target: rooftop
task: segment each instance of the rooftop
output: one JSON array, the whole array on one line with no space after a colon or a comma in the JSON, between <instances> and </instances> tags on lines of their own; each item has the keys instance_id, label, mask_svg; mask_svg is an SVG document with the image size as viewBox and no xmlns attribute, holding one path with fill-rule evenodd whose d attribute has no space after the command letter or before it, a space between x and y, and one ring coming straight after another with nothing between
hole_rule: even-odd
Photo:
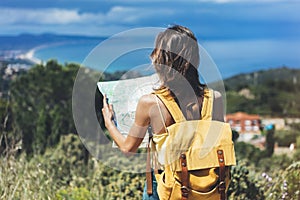
<instances>
[{"instance_id":1,"label":"rooftop","mask_svg":"<svg viewBox=\"0 0 300 200\"><path fill-rule=\"evenodd\" d=\"M253 114L249 114L242 112L235 112L237 113L227 114L226 117L227 121L229 119L241 120L245 119L249 120L260 119L260 116L255 114L251 115Z\"/></svg>"}]
</instances>

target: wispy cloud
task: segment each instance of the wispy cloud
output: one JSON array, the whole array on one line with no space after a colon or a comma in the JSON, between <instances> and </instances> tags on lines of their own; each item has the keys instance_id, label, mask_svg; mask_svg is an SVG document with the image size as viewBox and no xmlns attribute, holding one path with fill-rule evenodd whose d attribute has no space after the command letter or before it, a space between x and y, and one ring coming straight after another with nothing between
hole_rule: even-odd
<instances>
[{"instance_id":1,"label":"wispy cloud","mask_svg":"<svg viewBox=\"0 0 300 200\"><path fill-rule=\"evenodd\" d=\"M177 3L170 4L169 1L131 0L126 1L116 0L104 0L99 3L98 0L78 0L62 4L62 0L43 0L44 3L34 4L34 0L26 0L26 5L20 3L17 7L5 1L0 6L0 34L16 34L24 32L40 33L45 32L81 34L97 35L100 34L113 34L120 31L132 28L148 26L164 26L175 23L185 25L198 32L209 37L265 37L285 35L295 35L299 33L299 26L300 22L299 13L300 4L299 0L173 0ZM13 0L21 2L23 0Z\"/></svg>"},{"instance_id":2,"label":"wispy cloud","mask_svg":"<svg viewBox=\"0 0 300 200\"><path fill-rule=\"evenodd\" d=\"M158 10L154 10L145 8L141 8L120 6L113 6L108 12L104 13L100 12L96 13L88 12L81 12L77 9L46 8L42 9L27 9L5 8L0 8L0 25L15 24L54 24L60 25L76 23L86 23L105 24L113 22L117 24L135 23L143 19L156 15ZM170 14L173 11L165 9L159 9L162 13Z\"/></svg>"},{"instance_id":3,"label":"wispy cloud","mask_svg":"<svg viewBox=\"0 0 300 200\"><path fill-rule=\"evenodd\" d=\"M108 35L131 28L138 27L142 24L148 25L144 22L157 21L170 15L174 15L175 11L169 8L152 8L140 6L127 6L115 5L106 10L100 9L97 12L93 11L82 10L78 8L41 8L37 9L29 8L24 8L0 7L0 34L10 33L31 32L35 33L50 32L54 32L67 34L102 35Z\"/></svg>"},{"instance_id":4,"label":"wispy cloud","mask_svg":"<svg viewBox=\"0 0 300 200\"><path fill-rule=\"evenodd\" d=\"M82 19L87 17L87 16L83 14L79 14L78 11L74 10L70 10L54 8L48 9L38 9L40 10L32 9L23 9L5 8L1 8L0 11L0 24L18 24L22 23L45 24L65 24L78 22L82 21Z\"/></svg>"}]
</instances>

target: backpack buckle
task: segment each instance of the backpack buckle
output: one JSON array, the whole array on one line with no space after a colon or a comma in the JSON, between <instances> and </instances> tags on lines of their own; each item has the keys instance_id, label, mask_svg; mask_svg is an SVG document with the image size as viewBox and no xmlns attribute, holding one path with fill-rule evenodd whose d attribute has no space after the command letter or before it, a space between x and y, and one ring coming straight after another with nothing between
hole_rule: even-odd
<instances>
[{"instance_id":1,"label":"backpack buckle","mask_svg":"<svg viewBox=\"0 0 300 200\"><path fill-rule=\"evenodd\" d=\"M188 187L184 186L181 187L182 196L187 197L190 190Z\"/></svg>"},{"instance_id":2,"label":"backpack buckle","mask_svg":"<svg viewBox=\"0 0 300 200\"><path fill-rule=\"evenodd\" d=\"M219 193L221 191L225 191L226 187L226 185L224 181L221 181L219 184Z\"/></svg>"}]
</instances>

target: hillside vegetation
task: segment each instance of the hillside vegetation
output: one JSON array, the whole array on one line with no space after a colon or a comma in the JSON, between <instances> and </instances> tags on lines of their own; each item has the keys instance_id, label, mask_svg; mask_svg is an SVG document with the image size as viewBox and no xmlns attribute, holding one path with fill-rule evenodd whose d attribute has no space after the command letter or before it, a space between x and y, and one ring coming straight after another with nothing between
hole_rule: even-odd
<instances>
[{"instance_id":1,"label":"hillside vegetation","mask_svg":"<svg viewBox=\"0 0 300 200\"><path fill-rule=\"evenodd\" d=\"M102 199L106 200L116 199L133 200L141 198L145 181L145 173L133 173L118 171L107 166L107 162L126 166L132 164L135 157L130 159L125 157L121 158L113 152L108 152L110 157L106 162L98 160L89 154L76 132L72 116L71 104L72 90L76 74L80 66L76 64L59 64L55 61L50 61L45 64L35 66L28 70L5 78L5 70L0 69L2 90L6 95L1 98L0 105L0 199L37 200L51 199L60 200L92 200ZM253 145L234 141L238 166L232 168L232 180L228 192L229 199L242 200L265 199L269 200L288 199L300 199L300 149L288 155L266 155L263 150L257 149ZM272 96L278 98L286 94L296 98L297 87L287 89L279 87L289 83L289 79L274 80L271 85L277 85L273 88L267 88L269 82L257 84L258 78L269 72L256 72L262 75L241 75L225 81L228 92L228 106L232 108L248 106L259 111L256 107L268 106L271 100L260 105L254 105L253 101L259 102L258 94L262 95L264 93L255 91L265 88L264 98L269 98L270 91L279 92ZM101 118L101 95L96 93L95 101L97 102L95 110L99 118L99 125L103 127L103 122ZM104 74L103 80L116 80L124 73L118 72L113 74ZM292 78L292 84L298 85L299 71L292 71L296 78ZM296 146L300 147L300 138L296 137ZM106 147L102 143L98 146L100 151ZM291 69L281 68L282 72L287 71L291 73ZM300 126L295 126L295 130L300 131ZM273 112L272 107L268 107L269 111ZM287 111L292 110L286 105ZM292 105L294 109L299 105ZM98 134L97 130L91 134ZM245 101L241 101L244 97Z\"/></svg>"},{"instance_id":2,"label":"hillside vegetation","mask_svg":"<svg viewBox=\"0 0 300 200\"><path fill-rule=\"evenodd\" d=\"M249 113L253 113L267 116L280 117L300 117L300 70L283 67L279 68L238 75L225 80L224 82L226 90L227 104L227 113L231 113L239 111L243 111Z\"/></svg>"}]
</instances>

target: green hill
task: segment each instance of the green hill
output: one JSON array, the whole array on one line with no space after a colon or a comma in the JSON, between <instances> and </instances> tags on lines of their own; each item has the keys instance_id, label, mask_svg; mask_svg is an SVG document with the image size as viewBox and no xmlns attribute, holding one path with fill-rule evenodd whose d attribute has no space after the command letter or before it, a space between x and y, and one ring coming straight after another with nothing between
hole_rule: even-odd
<instances>
[{"instance_id":1,"label":"green hill","mask_svg":"<svg viewBox=\"0 0 300 200\"><path fill-rule=\"evenodd\" d=\"M300 117L300 69L293 69L286 67L279 68L267 70L263 70L247 74L241 74L224 80L226 90L227 102L227 113L230 113L240 111L276 117Z\"/></svg>"}]
</instances>

